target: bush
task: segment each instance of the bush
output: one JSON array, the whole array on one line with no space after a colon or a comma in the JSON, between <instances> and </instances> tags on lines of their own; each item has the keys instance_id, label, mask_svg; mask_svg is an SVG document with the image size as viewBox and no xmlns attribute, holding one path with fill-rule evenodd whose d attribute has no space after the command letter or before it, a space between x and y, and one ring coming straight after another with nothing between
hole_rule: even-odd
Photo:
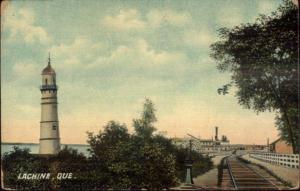
<instances>
[{"instance_id":1,"label":"bush","mask_svg":"<svg viewBox=\"0 0 300 191\"><path fill-rule=\"evenodd\" d=\"M84 175L81 172L85 170L86 158L83 154L77 152L77 150L71 149L66 147L59 152L58 155L47 156L30 154L30 149L19 149L18 147L14 147L14 150L8 153L4 153L2 160L2 165L4 177L4 183L5 187L10 188L15 188L23 190L26 189L30 190L34 189L38 189L51 190L58 188L56 187L66 188L72 184L73 184L71 180L44 179L29 180L23 179L18 179L19 173L49 173L56 176L58 172L70 172L74 174L72 175L79 178Z\"/></svg>"},{"instance_id":2,"label":"bush","mask_svg":"<svg viewBox=\"0 0 300 191\"><path fill-rule=\"evenodd\" d=\"M153 124L156 120L154 106L150 100L146 100L143 112L140 119L135 119L133 123L136 131L135 134L129 134L126 126L113 121L108 122L103 131L95 135L92 133L88 133L88 138L90 157L87 158L76 150L65 147L56 155L45 156L29 154L29 150L16 148L10 153L5 153L3 159L4 181L6 186L13 188L17 186L31 190L35 189L60 190L89 190L98 189L106 190L109 188L118 189L137 189L146 188L150 190L159 190L176 186L180 180L184 180L185 174L185 159L187 155L186 150L175 146L171 140L161 135L154 135L155 128ZM74 179L61 180L55 179L30 181L17 179L18 174L28 172L34 173L41 172L50 172L52 175L61 172L73 173ZM205 172L211 168L212 164L211 160L196 152L192 152L192 157L194 161L194 167L193 171L195 176Z\"/></svg>"}]
</instances>

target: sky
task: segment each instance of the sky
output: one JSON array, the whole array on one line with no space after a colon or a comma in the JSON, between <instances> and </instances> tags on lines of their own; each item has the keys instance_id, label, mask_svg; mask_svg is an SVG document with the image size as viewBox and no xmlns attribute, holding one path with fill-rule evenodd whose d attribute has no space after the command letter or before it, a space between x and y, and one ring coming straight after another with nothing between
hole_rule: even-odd
<instances>
[{"instance_id":1,"label":"sky","mask_svg":"<svg viewBox=\"0 0 300 191\"><path fill-rule=\"evenodd\" d=\"M266 144L268 136L272 142L279 136L274 121L275 114L271 112L256 113L239 105L235 96L236 89L233 87L228 95L217 95L217 89L230 81L230 73L222 73L217 70L215 61L209 57L211 44L219 40L217 30L222 27L233 27L243 23L254 22L259 14L269 14L277 8L282 1L278 0L190 0L184 1L174 0L132 1L104 0L100 1L92 0L84 1L74 0L54 1L11 1L2 4L1 28L1 137L3 142L29 142L38 143L40 119L40 97L41 71L47 65L48 53L51 52L51 63L57 74L60 134L62 143L86 143L88 131L98 133L109 120L114 120L127 125L129 132L133 132L132 122L133 118L139 118L145 98L151 99L155 105L158 120L155 126L158 132L163 132L169 137L186 137L187 133L206 139L214 136L214 127L219 126L219 135L226 135L232 143L255 144Z\"/></svg>"}]
</instances>

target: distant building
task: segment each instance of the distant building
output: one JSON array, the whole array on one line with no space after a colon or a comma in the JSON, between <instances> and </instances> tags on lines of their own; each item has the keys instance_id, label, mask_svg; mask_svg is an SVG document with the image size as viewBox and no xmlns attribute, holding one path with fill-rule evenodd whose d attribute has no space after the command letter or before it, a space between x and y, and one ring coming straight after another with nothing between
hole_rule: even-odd
<instances>
[{"instance_id":1,"label":"distant building","mask_svg":"<svg viewBox=\"0 0 300 191\"><path fill-rule=\"evenodd\" d=\"M189 134L187 134L193 138L193 150L195 150L199 152L212 152L227 151L231 149L231 148L227 146L231 144L230 143L226 136L223 135L221 141L218 137L218 127L215 127L215 134L214 139L201 139L193 136ZM175 138L171 140L173 141L173 143L179 147L187 148L189 143L190 138Z\"/></svg>"},{"instance_id":2,"label":"distant building","mask_svg":"<svg viewBox=\"0 0 300 191\"><path fill-rule=\"evenodd\" d=\"M226 151L230 150L229 144L230 145L229 141L216 141L212 139L193 139L193 150L195 150L199 152L208 152L217 151L215 152L222 151ZM190 138L173 138L172 140L174 144L178 146L178 147L187 148Z\"/></svg>"},{"instance_id":3,"label":"distant building","mask_svg":"<svg viewBox=\"0 0 300 191\"><path fill-rule=\"evenodd\" d=\"M176 146L184 148L188 148L189 140L192 139L193 141L192 143L193 145L192 149L201 153L212 153L225 151L244 150L267 150L268 146L266 145L245 144L230 144L230 142L226 135L222 135L221 139L219 139L218 134L218 127L215 127L215 136L210 139L201 139L189 134L190 138L173 138L172 141Z\"/></svg>"},{"instance_id":4,"label":"distant building","mask_svg":"<svg viewBox=\"0 0 300 191\"><path fill-rule=\"evenodd\" d=\"M285 141L280 138L276 140L270 144L270 152L278 153L287 154L293 154L293 151L292 146L287 144L286 141Z\"/></svg>"}]
</instances>

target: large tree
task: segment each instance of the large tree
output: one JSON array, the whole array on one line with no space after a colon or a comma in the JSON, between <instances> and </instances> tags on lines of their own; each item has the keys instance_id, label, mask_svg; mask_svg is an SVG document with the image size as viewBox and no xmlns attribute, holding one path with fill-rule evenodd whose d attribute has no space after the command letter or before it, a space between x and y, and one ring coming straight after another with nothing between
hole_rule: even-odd
<instances>
[{"instance_id":1,"label":"large tree","mask_svg":"<svg viewBox=\"0 0 300 191\"><path fill-rule=\"evenodd\" d=\"M156 129L153 124L153 123L157 121L157 119L155 115L155 110L153 102L150 99L146 98L143 107L143 111L141 114L141 118L139 119L134 119L133 121L133 125L137 136L144 137L142 138L147 139L151 137L154 131L155 133Z\"/></svg>"},{"instance_id":2,"label":"large tree","mask_svg":"<svg viewBox=\"0 0 300 191\"><path fill-rule=\"evenodd\" d=\"M253 109L257 112L263 112L267 110L276 112L276 123L282 138L292 145L294 153L299 152L298 103L298 85L299 81L298 64L298 8L290 1L286 0L278 9L269 16L262 15L253 23L242 24L233 28L223 28L219 29L219 35L221 40L211 45L211 55L217 62L217 68L222 72L228 71L232 73L232 81L220 88L217 92L227 94L229 86L234 85L237 87L237 96L239 104L249 109Z\"/></svg>"},{"instance_id":3,"label":"large tree","mask_svg":"<svg viewBox=\"0 0 300 191\"><path fill-rule=\"evenodd\" d=\"M134 190L144 188L151 190L158 190L175 186L177 182L176 174L175 157L170 153L165 151L163 147L158 142L153 140L152 132L154 131L154 127L152 125L154 113L153 103L150 109L149 106L150 101L148 99L145 104L144 110L141 119L137 119L139 125L138 131L133 135L128 134L127 127L111 120L104 128L104 131L96 135L89 133L88 136L88 142L91 147L90 151L91 155L91 161L95 161L95 167L93 171L94 177L100 181L107 187L104 188L127 189L129 188Z\"/></svg>"},{"instance_id":4,"label":"large tree","mask_svg":"<svg viewBox=\"0 0 300 191\"><path fill-rule=\"evenodd\" d=\"M139 118L133 120L133 124L135 132L133 134L129 134L126 126L113 121L109 122L99 134L88 133L88 142L91 147L90 152L91 156L90 160L94 161L95 167L90 170L90 175L105 186L104 188L126 189L130 188L134 190L145 188L149 190L160 190L164 188L169 188L175 186L180 180L184 180L186 170L185 167L186 150L183 148L178 148L173 144L171 140L161 135L154 133L156 129L154 124L157 120L155 113L155 108L153 103L150 99L146 99L143 105L143 109ZM212 166L212 162L210 158L204 157L199 153L193 151L192 156L194 163L194 177L209 170Z\"/></svg>"}]
</instances>

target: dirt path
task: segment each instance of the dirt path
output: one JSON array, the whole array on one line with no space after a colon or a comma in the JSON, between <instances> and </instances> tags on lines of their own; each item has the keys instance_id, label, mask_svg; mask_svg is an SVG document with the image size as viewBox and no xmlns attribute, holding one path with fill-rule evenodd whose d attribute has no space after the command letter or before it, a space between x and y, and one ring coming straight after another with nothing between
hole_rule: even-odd
<instances>
[{"instance_id":1,"label":"dirt path","mask_svg":"<svg viewBox=\"0 0 300 191\"><path fill-rule=\"evenodd\" d=\"M220 163L220 162L226 155L222 155L220 156L214 156L216 157L212 158L213 164L213 168L207 172L193 179L195 185L199 186L204 187L214 188L217 187L218 179L218 170L217 168Z\"/></svg>"}]
</instances>

